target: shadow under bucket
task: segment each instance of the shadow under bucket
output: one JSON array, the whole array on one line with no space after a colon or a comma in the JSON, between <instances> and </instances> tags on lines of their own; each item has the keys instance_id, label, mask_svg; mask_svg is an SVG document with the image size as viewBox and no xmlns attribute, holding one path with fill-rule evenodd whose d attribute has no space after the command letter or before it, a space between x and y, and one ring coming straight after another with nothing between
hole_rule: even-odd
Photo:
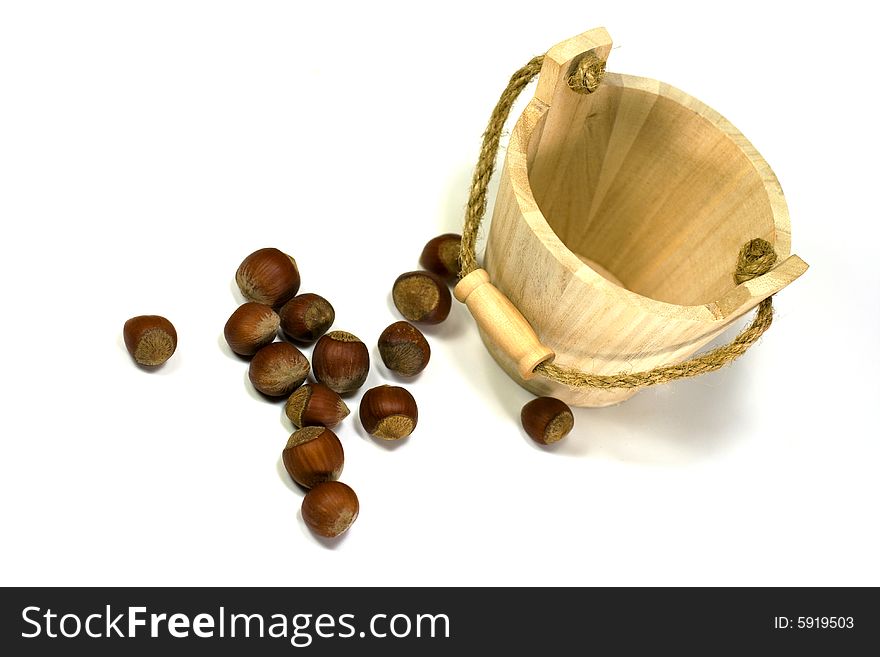
<instances>
[{"instance_id":1,"label":"shadow under bucket","mask_svg":"<svg viewBox=\"0 0 880 657\"><path fill-rule=\"evenodd\" d=\"M643 371L680 362L721 333L732 322L802 274L808 265L792 254L789 218L782 190L770 167L740 132L713 109L664 82L608 72L593 93L577 93L568 86L570 74L587 55L606 61L612 44L607 32L599 27L556 46L544 57L535 94L512 130L488 238L484 266L492 282L531 326L541 343L555 352L555 363L599 375ZM498 328L477 320L487 349L512 378L535 394L553 396L576 406L604 406L626 400L639 389L572 388L541 376L531 377ZM732 278L741 246L753 238L763 238L773 246L779 259L772 271L737 285Z\"/></svg>"}]
</instances>

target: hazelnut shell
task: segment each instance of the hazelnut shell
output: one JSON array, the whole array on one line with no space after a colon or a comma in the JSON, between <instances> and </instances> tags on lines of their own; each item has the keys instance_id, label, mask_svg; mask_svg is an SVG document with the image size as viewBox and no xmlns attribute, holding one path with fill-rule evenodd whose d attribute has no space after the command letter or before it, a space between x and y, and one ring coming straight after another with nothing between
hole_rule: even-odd
<instances>
[{"instance_id":1,"label":"hazelnut shell","mask_svg":"<svg viewBox=\"0 0 880 657\"><path fill-rule=\"evenodd\" d=\"M460 269L461 235L449 233L438 236L430 240L424 247L419 260L421 267L447 281L454 281L460 276Z\"/></svg>"},{"instance_id":2,"label":"hazelnut shell","mask_svg":"<svg viewBox=\"0 0 880 657\"><path fill-rule=\"evenodd\" d=\"M370 435L385 440L398 440L409 436L416 427L418 420L418 410L414 397L405 389L398 386L382 385L369 390L364 394L360 404L359 413L360 421L364 428Z\"/></svg>"},{"instance_id":3,"label":"hazelnut shell","mask_svg":"<svg viewBox=\"0 0 880 657\"><path fill-rule=\"evenodd\" d=\"M144 366L153 367L161 365L168 360L175 351L177 346L177 332L172 323L164 317L156 315L144 315L131 318L125 322L123 329L124 342L128 352L137 363Z\"/></svg>"},{"instance_id":4,"label":"hazelnut shell","mask_svg":"<svg viewBox=\"0 0 880 657\"><path fill-rule=\"evenodd\" d=\"M247 302L235 310L228 320L224 328L224 336L231 350L235 353L242 356L252 356L260 349L274 341L280 321L278 314L268 305L252 302Z\"/></svg>"},{"instance_id":5,"label":"hazelnut shell","mask_svg":"<svg viewBox=\"0 0 880 657\"><path fill-rule=\"evenodd\" d=\"M249 255L243 260L236 273L236 282L243 296L248 300L274 307L279 307L295 296L300 286L300 274L295 260L290 256L275 248L262 248Z\"/></svg>"},{"instance_id":6,"label":"hazelnut shell","mask_svg":"<svg viewBox=\"0 0 880 657\"><path fill-rule=\"evenodd\" d=\"M336 480L341 474L344 463L344 453L342 445L338 438L331 430L324 427L307 427L298 430L291 435L282 454L282 460L287 471L295 482L306 488L310 488L322 482Z\"/></svg>"},{"instance_id":7,"label":"hazelnut shell","mask_svg":"<svg viewBox=\"0 0 880 657\"><path fill-rule=\"evenodd\" d=\"M282 306L279 312L280 318L280 326L284 335L289 339L307 344L313 342L325 334L335 320L335 312L333 306L325 299L317 294L306 293L294 297Z\"/></svg>"},{"instance_id":8,"label":"hazelnut shell","mask_svg":"<svg viewBox=\"0 0 880 657\"><path fill-rule=\"evenodd\" d=\"M315 426L321 426L332 428L348 416L350 411L340 396L330 388L320 383L307 383L294 391L286 403L285 410L286 415L296 427Z\"/></svg>"},{"instance_id":9,"label":"hazelnut shell","mask_svg":"<svg viewBox=\"0 0 880 657\"><path fill-rule=\"evenodd\" d=\"M431 324L436 324L444 321L450 312L451 304L451 294L445 282L435 274L427 271L415 271L402 274L396 280L393 286L392 293L393 302L401 314L409 321Z\"/></svg>"},{"instance_id":10,"label":"hazelnut shell","mask_svg":"<svg viewBox=\"0 0 880 657\"><path fill-rule=\"evenodd\" d=\"M312 357L315 378L335 392L345 394L353 392L363 385L369 373L370 362L368 349L362 341L352 334L342 331L333 331L321 337L315 345Z\"/></svg>"},{"instance_id":11,"label":"hazelnut shell","mask_svg":"<svg viewBox=\"0 0 880 657\"><path fill-rule=\"evenodd\" d=\"M289 395L304 382L309 373L310 367L307 359L295 346L284 342L275 342L264 347L256 353L250 363L249 370L249 379L257 390L266 395L275 397Z\"/></svg>"},{"instance_id":12,"label":"hazelnut shell","mask_svg":"<svg viewBox=\"0 0 880 657\"><path fill-rule=\"evenodd\" d=\"M359 501L354 491L344 483L336 481L330 481L319 484L311 489L303 499L301 510L303 519L309 528L315 533L328 538L333 538L347 531L357 518L359 511Z\"/></svg>"},{"instance_id":13,"label":"hazelnut shell","mask_svg":"<svg viewBox=\"0 0 880 657\"><path fill-rule=\"evenodd\" d=\"M536 442L542 445L547 445L558 441L565 437L571 430L574 424L574 419L571 409L561 400L551 397L539 397L530 401L523 406L521 413L521 419L522 425L528 435Z\"/></svg>"},{"instance_id":14,"label":"hazelnut shell","mask_svg":"<svg viewBox=\"0 0 880 657\"><path fill-rule=\"evenodd\" d=\"M414 376L422 372L429 362L431 353L429 344L419 329L404 320L392 324L383 331L378 340L378 347L381 359L388 369L403 376Z\"/></svg>"}]
</instances>

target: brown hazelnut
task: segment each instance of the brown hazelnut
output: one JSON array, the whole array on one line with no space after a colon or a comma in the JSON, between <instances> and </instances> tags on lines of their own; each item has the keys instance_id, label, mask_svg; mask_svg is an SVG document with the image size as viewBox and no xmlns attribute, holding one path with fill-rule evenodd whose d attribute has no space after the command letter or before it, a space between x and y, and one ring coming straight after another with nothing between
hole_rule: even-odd
<instances>
[{"instance_id":1,"label":"brown hazelnut","mask_svg":"<svg viewBox=\"0 0 880 657\"><path fill-rule=\"evenodd\" d=\"M433 273L445 280L450 281L456 280L459 276L461 268L460 264L461 236L457 234L443 234L432 239L426 244L420 256L419 263L424 269Z\"/></svg>"},{"instance_id":2,"label":"brown hazelnut","mask_svg":"<svg viewBox=\"0 0 880 657\"><path fill-rule=\"evenodd\" d=\"M311 489L304 497L301 509L303 519L312 532L331 539L347 531L357 518L359 511L359 503L355 492L346 484L336 481L330 481L319 484Z\"/></svg>"},{"instance_id":3,"label":"brown hazelnut","mask_svg":"<svg viewBox=\"0 0 880 657\"><path fill-rule=\"evenodd\" d=\"M384 440L398 440L410 435L417 425L418 417L418 411L416 403L412 395L403 387L383 385L369 390L364 394L360 404L359 414L362 425L369 434Z\"/></svg>"},{"instance_id":4,"label":"brown hazelnut","mask_svg":"<svg viewBox=\"0 0 880 657\"><path fill-rule=\"evenodd\" d=\"M287 401L285 408L286 415L296 427L321 426L332 428L349 415L349 409L340 396L325 385L318 383L307 383L296 390Z\"/></svg>"},{"instance_id":5,"label":"brown hazelnut","mask_svg":"<svg viewBox=\"0 0 880 657\"><path fill-rule=\"evenodd\" d=\"M451 294L445 282L434 274L427 271L415 271L402 274L397 278L393 286L392 295L395 306L405 318L411 321L432 324L436 324L445 320L449 313L451 306Z\"/></svg>"},{"instance_id":6,"label":"brown hazelnut","mask_svg":"<svg viewBox=\"0 0 880 657\"><path fill-rule=\"evenodd\" d=\"M339 394L351 393L361 387L369 374L369 351L362 341L352 334L342 331L333 331L321 337L315 346L312 357L315 378Z\"/></svg>"},{"instance_id":7,"label":"brown hazelnut","mask_svg":"<svg viewBox=\"0 0 880 657\"><path fill-rule=\"evenodd\" d=\"M297 296L288 301L279 311L281 328L284 335L291 340L306 343L313 342L322 336L328 330L335 320L335 312L332 305L325 299L317 294L306 293Z\"/></svg>"},{"instance_id":8,"label":"brown hazelnut","mask_svg":"<svg viewBox=\"0 0 880 657\"><path fill-rule=\"evenodd\" d=\"M414 326L404 321L398 321L387 327L379 337L378 346L381 358L388 369L404 376L413 376L421 372L426 366L430 358L430 346L422 333Z\"/></svg>"},{"instance_id":9,"label":"brown hazelnut","mask_svg":"<svg viewBox=\"0 0 880 657\"><path fill-rule=\"evenodd\" d=\"M161 365L169 359L176 349L177 343L177 334L175 328L169 320L161 316L155 315L144 315L134 317L126 321L123 328L123 336L125 345L129 353L138 364L153 367Z\"/></svg>"},{"instance_id":10,"label":"brown hazelnut","mask_svg":"<svg viewBox=\"0 0 880 657\"><path fill-rule=\"evenodd\" d=\"M275 248L263 248L252 253L243 260L236 273L236 282L242 294L246 299L274 307L280 306L296 295L300 285L300 274L295 260L290 256Z\"/></svg>"},{"instance_id":11,"label":"brown hazelnut","mask_svg":"<svg viewBox=\"0 0 880 657\"><path fill-rule=\"evenodd\" d=\"M304 427L291 435L282 454L282 459L287 472L295 482L306 488L310 488L320 483L337 479L342 472L344 461L344 453L342 445L338 438L331 430L324 427Z\"/></svg>"},{"instance_id":12,"label":"brown hazelnut","mask_svg":"<svg viewBox=\"0 0 880 657\"><path fill-rule=\"evenodd\" d=\"M307 359L295 346L284 342L275 342L264 347L257 352L251 361L248 374L251 382L258 391L269 396L287 396L302 384L308 375L310 367Z\"/></svg>"},{"instance_id":13,"label":"brown hazelnut","mask_svg":"<svg viewBox=\"0 0 880 657\"><path fill-rule=\"evenodd\" d=\"M261 348L272 342L275 338L280 321L278 315L270 306L254 302L247 302L236 309L229 318L224 328L224 337L233 352L242 356L252 356Z\"/></svg>"},{"instance_id":14,"label":"brown hazelnut","mask_svg":"<svg viewBox=\"0 0 880 657\"><path fill-rule=\"evenodd\" d=\"M530 401L523 406L521 413L521 419L522 425L528 435L536 442L543 445L553 444L564 437L573 429L574 419L571 410L565 403L558 399L550 397L540 397Z\"/></svg>"}]
</instances>

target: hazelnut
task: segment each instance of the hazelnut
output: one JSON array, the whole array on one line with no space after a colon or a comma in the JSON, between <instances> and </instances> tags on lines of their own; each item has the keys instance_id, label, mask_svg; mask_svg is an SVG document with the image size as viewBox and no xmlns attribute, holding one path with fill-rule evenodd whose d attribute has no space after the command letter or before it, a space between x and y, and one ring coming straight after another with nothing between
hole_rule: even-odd
<instances>
[{"instance_id":1,"label":"hazelnut","mask_svg":"<svg viewBox=\"0 0 880 657\"><path fill-rule=\"evenodd\" d=\"M177 343L177 334L175 328L169 320L161 316L155 315L145 315L134 317L126 321L123 328L124 343L129 353L138 364L146 366L159 366L169 359L176 349Z\"/></svg>"},{"instance_id":2,"label":"hazelnut","mask_svg":"<svg viewBox=\"0 0 880 657\"><path fill-rule=\"evenodd\" d=\"M252 356L261 348L272 342L275 338L280 321L278 315L270 306L254 302L247 302L235 310L228 320L224 328L224 336L232 351L242 356Z\"/></svg>"},{"instance_id":3,"label":"hazelnut","mask_svg":"<svg viewBox=\"0 0 880 657\"><path fill-rule=\"evenodd\" d=\"M446 281L455 281L459 276L461 268L460 264L461 236L457 234L444 234L431 239L425 246L420 256L419 263L424 269L433 273Z\"/></svg>"},{"instance_id":4,"label":"hazelnut","mask_svg":"<svg viewBox=\"0 0 880 657\"><path fill-rule=\"evenodd\" d=\"M332 428L350 414L347 406L338 394L323 384L317 383L307 383L295 391L288 400L285 407L285 412L287 416L296 427L321 426Z\"/></svg>"},{"instance_id":5,"label":"hazelnut","mask_svg":"<svg viewBox=\"0 0 880 657\"><path fill-rule=\"evenodd\" d=\"M404 376L413 376L421 372L426 366L430 358L430 346L422 333L414 326L404 321L398 321L387 327L379 337L378 346L381 358L388 369Z\"/></svg>"},{"instance_id":6,"label":"hazelnut","mask_svg":"<svg viewBox=\"0 0 880 657\"><path fill-rule=\"evenodd\" d=\"M312 357L315 378L335 392L342 394L353 392L362 386L369 374L369 351L362 341L352 334L342 331L333 331L321 337L315 346Z\"/></svg>"},{"instance_id":7,"label":"hazelnut","mask_svg":"<svg viewBox=\"0 0 880 657\"><path fill-rule=\"evenodd\" d=\"M296 295L300 285L300 275L295 260L290 256L274 248L263 248L252 253L243 260L236 273L236 281L242 294L246 299L274 307L280 306Z\"/></svg>"},{"instance_id":8,"label":"hazelnut","mask_svg":"<svg viewBox=\"0 0 880 657\"><path fill-rule=\"evenodd\" d=\"M336 480L342 472L344 461L343 448L338 438L331 430L324 427L307 427L298 430L291 435L282 454L282 459L287 472L295 482L306 488L310 488L322 482Z\"/></svg>"},{"instance_id":9,"label":"hazelnut","mask_svg":"<svg viewBox=\"0 0 880 657\"><path fill-rule=\"evenodd\" d=\"M306 343L313 342L322 336L328 330L335 320L335 312L332 305L324 298L316 294L306 293L297 296L288 301L279 311L281 328L284 335L291 340Z\"/></svg>"},{"instance_id":10,"label":"hazelnut","mask_svg":"<svg viewBox=\"0 0 880 657\"><path fill-rule=\"evenodd\" d=\"M445 282L433 273L426 271L415 271L406 273L398 277L393 286L392 295L395 306L405 318L411 321L432 324L436 324L445 320L449 313L451 306L451 294Z\"/></svg>"},{"instance_id":11,"label":"hazelnut","mask_svg":"<svg viewBox=\"0 0 880 657\"><path fill-rule=\"evenodd\" d=\"M522 425L528 435L536 442L543 445L552 444L566 436L573 429L574 419L571 410L565 403L558 399L550 397L540 397L530 401L523 406L521 413L521 419Z\"/></svg>"},{"instance_id":12,"label":"hazelnut","mask_svg":"<svg viewBox=\"0 0 880 657\"><path fill-rule=\"evenodd\" d=\"M405 388L394 386L382 385L369 390L364 394L360 404L359 412L360 420L364 428L369 434L384 440L398 440L410 435L416 426L418 418L418 411L416 403L411 394Z\"/></svg>"},{"instance_id":13,"label":"hazelnut","mask_svg":"<svg viewBox=\"0 0 880 657\"><path fill-rule=\"evenodd\" d=\"M311 489L304 497L301 509L303 520L312 531L327 538L333 538L345 532L355 521L359 512L359 503L355 492L346 484L336 481L330 481L319 484Z\"/></svg>"},{"instance_id":14,"label":"hazelnut","mask_svg":"<svg viewBox=\"0 0 880 657\"><path fill-rule=\"evenodd\" d=\"M296 347L288 343L280 342L275 342L264 347L257 352L251 361L248 374L251 382L258 391L269 396L285 396L290 394L303 383L308 375L310 367L307 359Z\"/></svg>"}]
</instances>

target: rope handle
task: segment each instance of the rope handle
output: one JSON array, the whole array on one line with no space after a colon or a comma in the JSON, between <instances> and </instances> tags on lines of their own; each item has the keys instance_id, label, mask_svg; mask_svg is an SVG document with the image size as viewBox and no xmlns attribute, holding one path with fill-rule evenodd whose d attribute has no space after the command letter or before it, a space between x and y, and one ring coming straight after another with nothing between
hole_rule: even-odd
<instances>
[{"instance_id":1,"label":"rope handle","mask_svg":"<svg viewBox=\"0 0 880 657\"><path fill-rule=\"evenodd\" d=\"M460 260L462 280L473 273L482 284L478 289L507 319L496 335L509 328L522 335L534 336L521 359L520 375L527 379L537 374L572 388L630 389L656 385L716 371L744 354L771 325L773 316L772 296L761 301L752 322L729 343L676 364L639 372L598 375L552 363L553 351L541 345L527 321L502 294L495 295L486 275L484 280L476 258L477 233L487 210L488 185L494 171L502 131L514 103L522 91L541 70L545 55L538 55L513 74L494 108L483 136L481 148L470 189L462 235ZM769 272L777 262L777 255L769 242L757 237L741 247L733 277L737 285ZM592 52L587 52L567 81L570 89L576 93L587 94L596 90L604 77L606 63ZM460 294L457 287L455 296L464 303L471 294Z\"/></svg>"}]
</instances>

